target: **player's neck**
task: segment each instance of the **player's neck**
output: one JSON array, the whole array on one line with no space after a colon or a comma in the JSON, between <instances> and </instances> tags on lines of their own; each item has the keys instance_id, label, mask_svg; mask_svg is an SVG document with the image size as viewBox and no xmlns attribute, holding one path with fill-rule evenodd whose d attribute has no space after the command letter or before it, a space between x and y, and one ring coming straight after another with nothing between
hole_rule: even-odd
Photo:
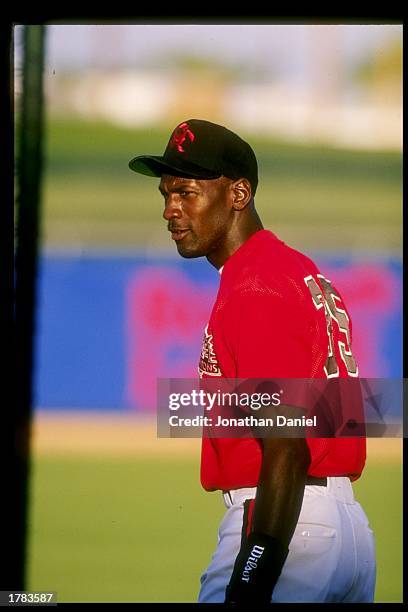
<instances>
[{"instance_id":1,"label":"player's neck","mask_svg":"<svg viewBox=\"0 0 408 612\"><path fill-rule=\"evenodd\" d=\"M254 208L241 224L238 217L237 223L233 226L222 244L215 250L211 254L207 255L207 260L215 267L219 270L232 255L255 233L263 229L263 225L255 209Z\"/></svg>"}]
</instances>

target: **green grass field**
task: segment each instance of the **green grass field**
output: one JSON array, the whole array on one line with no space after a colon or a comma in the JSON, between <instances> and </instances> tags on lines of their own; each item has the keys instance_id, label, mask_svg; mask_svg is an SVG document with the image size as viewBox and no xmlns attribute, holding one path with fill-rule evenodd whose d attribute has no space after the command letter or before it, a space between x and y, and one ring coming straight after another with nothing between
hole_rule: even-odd
<instances>
[{"instance_id":1,"label":"green grass field","mask_svg":"<svg viewBox=\"0 0 408 612\"><path fill-rule=\"evenodd\" d=\"M59 602L185 602L196 601L201 573L208 563L216 543L217 528L224 509L220 495L206 493L199 487L198 458L111 458L42 456L35 459L33 469L28 576L28 590L57 590ZM377 461L368 465L361 481L355 484L356 497L364 507L376 536L378 569L376 602L400 602L402 597L402 467L393 460Z\"/></svg>"},{"instance_id":2,"label":"green grass field","mask_svg":"<svg viewBox=\"0 0 408 612\"><path fill-rule=\"evenodd\" d=\"M401 248L402 198L402 162L400 153L339 150L315 146L283 143L257 136L243 134L253 146L258 156L260 181L256 198L256 204L265 225L299 248L308 247L327 249L397 249ZM161 217L162 201L157 189L158 180L132 173L128 168L128 161L137 154L162 154L169 135L169 126L153 129L126 129L99 122L50 119L47 125L43 231L44 243L49 246L118 247L145 247L152 243L171 248Z\"/></svg>"}]
</instances>

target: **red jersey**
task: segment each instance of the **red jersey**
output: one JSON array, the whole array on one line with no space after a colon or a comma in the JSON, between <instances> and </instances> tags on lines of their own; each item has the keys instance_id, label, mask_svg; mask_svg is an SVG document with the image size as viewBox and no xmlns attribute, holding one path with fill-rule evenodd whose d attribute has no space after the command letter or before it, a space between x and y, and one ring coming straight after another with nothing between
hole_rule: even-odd
<instances>
[{"instance_id":1,"label":"red jersey","mask_svg":"<svg viewBox=\"0 0 408 612\"><path fill-rule=\"evenodd\" d=\"M268 230L260 230L251 236L226 262L222 270L219 291L205 332L199 370L200 377L217 376L233 379L240 378L314 378L358 376L358 370L351 352L351 321L338 293L308 257L288 246ZM222 438L202 437L201 482L205 490L226 490L257 486L262 459L261 442L255 438ZM365 438L307 438L311 459L308 474L312 476L349 476L353 481L359 477L365 464L366 450Z\"/></svg>"}]
</instances>

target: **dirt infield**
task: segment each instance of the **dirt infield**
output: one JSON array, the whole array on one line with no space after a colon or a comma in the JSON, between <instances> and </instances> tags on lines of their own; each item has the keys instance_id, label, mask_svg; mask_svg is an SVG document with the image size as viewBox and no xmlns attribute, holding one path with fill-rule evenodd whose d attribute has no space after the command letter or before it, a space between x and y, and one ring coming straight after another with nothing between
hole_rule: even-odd
<instances>
[{"instance_id":1,"label":"dirt infield","mask_svg":"<svg viewBox=\"0 0 408 612\"><path fill-rule=\"evenodd\" d=\"M150 419L127 415L75 412L70 411L57 413L37 412L33 423L32 434L32 447L35 455L53 455L57 454L70 455L131 456L149 455L164 456L168 458L184 456L199 456L201 443L199 438L173 439L157 438L156 422L154 418ZM384 460L402 461L402 438L372 439L367 439L367 451L368 461Z\"/></svg>"},{"instance_id":2,"label":"dirt infield","mask_svg":"<svg viewBox=\"0 0 408 612\"><path fill-rule=\"evenodd\" d=\"M125 415L76 412L59 412L54 414L44 413L37 414L33 424L32 436L33 452L40 454L85 454L106 456L149 455L163 455L168 457L199 453L200 447L200 440L191 438L179 439L157 438L156 419L142 418Z\"/></svg>"}]
</instances>

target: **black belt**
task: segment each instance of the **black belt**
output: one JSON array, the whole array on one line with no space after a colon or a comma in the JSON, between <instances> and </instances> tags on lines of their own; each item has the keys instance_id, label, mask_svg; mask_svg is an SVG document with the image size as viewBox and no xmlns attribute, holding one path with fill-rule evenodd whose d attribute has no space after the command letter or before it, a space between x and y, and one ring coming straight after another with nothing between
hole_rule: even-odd
<instances>
[{"instance_id":1,"label":"black belt","mask_svg":"<svg viewBox=\"0 0 408 612\"><path fill-rule=\"evenodd\" d=\"M326 486L327 486L327 477L315 477L307 475L305 483L305 485ZM230 498L231 504L232 502L232 498L229 490L223 490L223 494L228 494Z\"/></svg>"},{"instance_id":2,"label":"black belt","mask_svg":"<svg viewBox=\"0 0 408 612\"><path fill-rule=\"evenodd\" d=\"M306 485L326 486L327 486L327 477L317 477L309 476L309 474L306 478Z\"/></svg>"}]
</instances>

